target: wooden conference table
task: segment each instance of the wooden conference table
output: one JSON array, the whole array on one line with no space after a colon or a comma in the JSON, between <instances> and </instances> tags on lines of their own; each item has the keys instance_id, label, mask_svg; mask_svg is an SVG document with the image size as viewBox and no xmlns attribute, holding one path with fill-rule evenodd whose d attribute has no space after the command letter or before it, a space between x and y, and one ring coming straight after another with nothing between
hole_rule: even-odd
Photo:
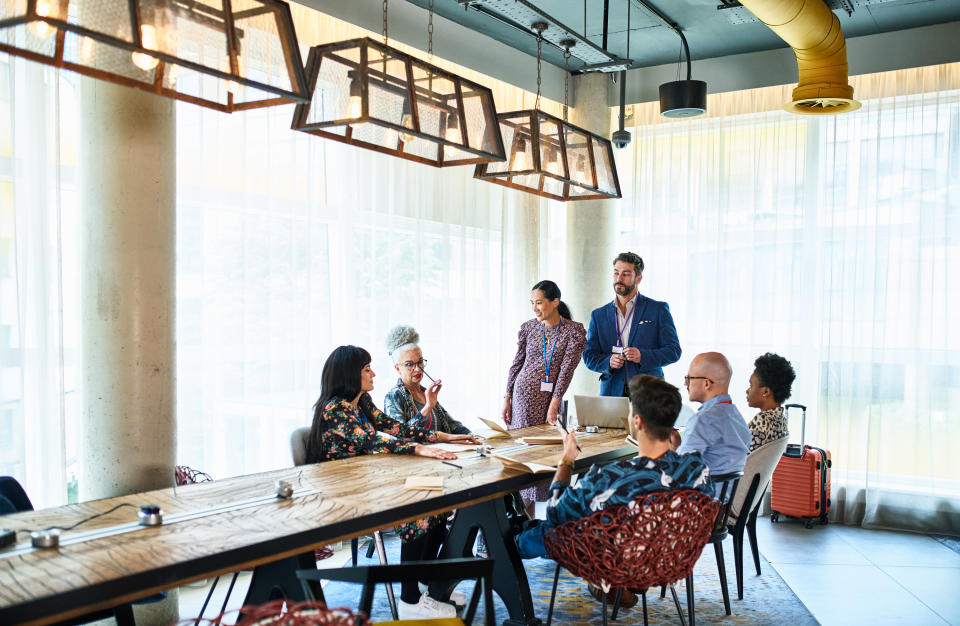
<instances>
[{"instance_id":1,"label":"wooden conference table","mask_svg":"<svg viewBox=\"0 0 960 626\"><path fill-rule=\"evenodd\" d=\"M511 623L537 624L521 560L509 536L502 495L552 478L552 474L523 474L505 471L498 460L466 451L456 462L462 469L427 458L404 455L372 455L18 514L0 517L1 528L31 530L70 525L120 504L131 504L61 534L59 549L32 549L28 532L19 534L17 544L0 550L0 624L57 622L134 600L192 581L242 569L256 567L247 600L259 603L274 585L289 593L292 600L303 596L293 573L305 552L330 542L359 536L433 513L459 509L442 556L469 556L478 527L484 531L491 557L496 560L494 589L506 603ZM584 471L591 465L634 455L637 448L625 444L622 429L583 436L576 471ZM486 443L518 460L553 465L562 449L559 445L521 446L513 439L490 439ZM444 491L407 491L402 488L407 476L443 476ZM152 504L162 507L163 526L137 526L138 506ZM280 478L293 484L294 496L285 500L275 497L275 483ZM511 431L514 437L545 433L545 426Z\"/></svg>"}]
</instances>

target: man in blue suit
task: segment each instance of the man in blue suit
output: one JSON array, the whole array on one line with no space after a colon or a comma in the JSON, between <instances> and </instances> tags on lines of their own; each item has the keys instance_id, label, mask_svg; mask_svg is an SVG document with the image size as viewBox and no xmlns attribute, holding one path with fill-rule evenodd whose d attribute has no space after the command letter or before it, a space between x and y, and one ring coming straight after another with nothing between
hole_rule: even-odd
<instances>
[{"instance_id":1,"label":"man in blue suit","mask_svg":"<svg viewBox=\"0 0 960 626\"><path fill-rule=\"evenodd\" d=\"M637 292L644 266L642 258L633 252L623 252L613 260L615 300L594 310L591 314L583 360L590 370L600 373L601 396L628 396L627 384L631 377L643 373L663 378L663 366L679 361L681 350L673 319L666 303L647 298Z\"/></svg>"}]
</instances>

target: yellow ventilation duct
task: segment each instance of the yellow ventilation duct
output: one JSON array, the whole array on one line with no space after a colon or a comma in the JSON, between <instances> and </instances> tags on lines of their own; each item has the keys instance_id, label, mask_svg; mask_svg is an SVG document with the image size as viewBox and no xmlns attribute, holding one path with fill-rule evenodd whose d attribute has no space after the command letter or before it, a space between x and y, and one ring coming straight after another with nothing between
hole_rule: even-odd
<instances>
[{"instance_id":1,"label":"yellow ventilation duct","mask_svg":"<svg viewBox=\"0 0 960 626\"><path fill-rule=\"evenodd\" d=\"M801 114L837 114L860 109L861 103L853 99L853 88L848 83L848 70L845 41L838 17L829 9L823 0L740 0L742 5L748 9L795 50L798 67L798 85L793 92L793 101L783 106L786 111Z\"/></svg>"}]
</instances>

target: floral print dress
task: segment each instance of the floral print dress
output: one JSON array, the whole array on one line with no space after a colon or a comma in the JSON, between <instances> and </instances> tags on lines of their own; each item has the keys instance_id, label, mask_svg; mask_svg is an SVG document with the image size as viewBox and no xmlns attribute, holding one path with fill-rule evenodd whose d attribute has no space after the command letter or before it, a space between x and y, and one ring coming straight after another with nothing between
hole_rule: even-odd
<instances>
[{"instance_id":1,"label":"floral print dress","mask_svg":"<svg viewBox=\"0 0 960 626\"><path fill-rule=\"evenodd\" d=\"M586 345L586 333L582 324L564 319L558 326L541 328L541 323L534 318L523 324L518 334L518 349L508 374L507 392L511 393L511 422L507 428L511 430L545 423L550 402L554 397L562 398L568 388ZM521 490L522 497L528 500L545 501L550 497L549 485L540 485ZM549 380L554 383L553 392L540 392L540 384L545 378L547 360L550 364ZM546 359L544 352L544 334L547 346Z\"/></svg>"},{"instance_id":2,"label":"floral print dress","mask_svg":"<svg viewBox=\"0 0 960 626\"><path fill-rule=\"evenodd\" d=\"M360 396L357 410L346 399L334 398L323 408L322 421L324 430L321 436L322 445L320 451L308 450L308 463L315 463L376 453L387 452L402 454L413 454L417 443L434 443L437 439L436 435L414 423L404 424L386 415L375 406L369 394L365 393ZM438 515L403 524L397 527L397 532L402 541L406 542L421 536L439 523L445 523L446 516Z\"/></svg>"}]
</instances>

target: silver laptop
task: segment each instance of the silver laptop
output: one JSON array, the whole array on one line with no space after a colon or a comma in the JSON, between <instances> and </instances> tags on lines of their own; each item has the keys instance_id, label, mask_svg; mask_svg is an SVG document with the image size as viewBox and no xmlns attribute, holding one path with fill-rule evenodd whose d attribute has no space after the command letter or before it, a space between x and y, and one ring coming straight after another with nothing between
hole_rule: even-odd
<instances>
[{"instance_id":1,"label":"silver laptop","mask_svg":"<svg viewBox=\"0 0 960 626\"><path fill-rule=\"evenodd\" d=\"M583 426L593 425L598 427L624 429L623 419L629 418L630 412L629 398L623 397L593 396L575 395L574 400L578 425Z\"/></svg>"}]
</instances>

